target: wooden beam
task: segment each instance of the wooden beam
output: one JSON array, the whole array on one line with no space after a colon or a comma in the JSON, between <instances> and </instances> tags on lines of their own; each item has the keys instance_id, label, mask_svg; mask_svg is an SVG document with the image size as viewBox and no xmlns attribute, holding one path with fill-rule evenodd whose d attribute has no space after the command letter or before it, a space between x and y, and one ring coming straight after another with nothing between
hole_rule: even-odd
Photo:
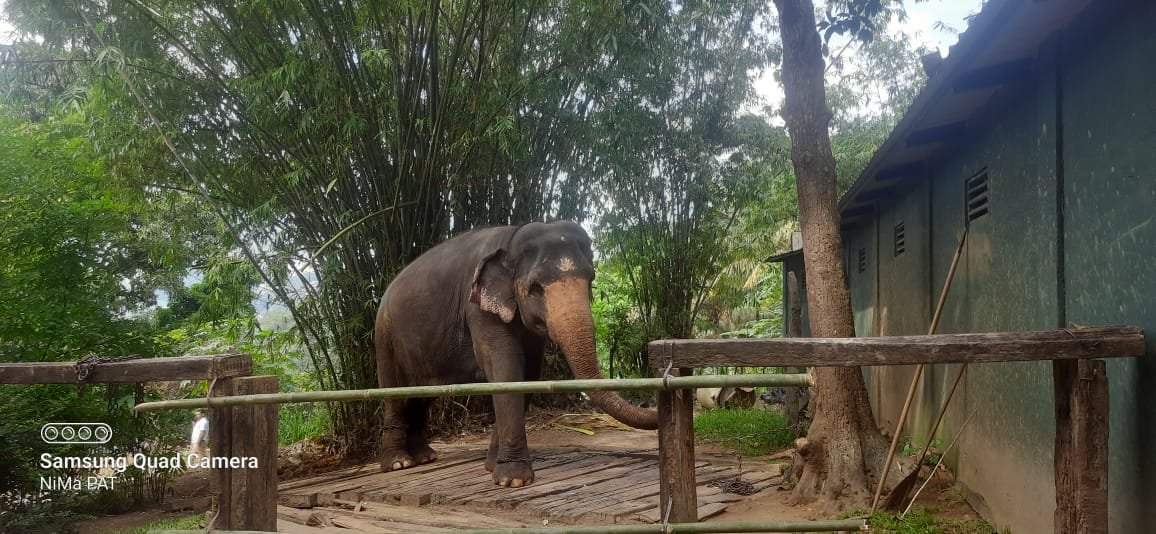
<instances>
[{"instance_id":1,"label":"wooden beam","mask_svg":"<svg viewBox=\"0 0 1156 534\"><path fill-rule=\"evenodd\" d=\"M664 368L668 359L677 367L740 366L851 366L902 365L925 363L975 363L1013 361L1058 360L1118 357L1139 357L1145 354L1145 337L1142 329L1128 326L1110 326L1049 331L847 338L718 339L662 340L649 343L649 356L652 367Z\"/></svg>"},{"instance_id":2,"label":"wooden beam","mask_svg":"<svg viewBox=\"0 0 1156 534\"><path fill-rule=\"evenodd\" d=\"M90 367L85 383L129 383L163 381L199 380L250 375L252 371L252 357L246 354L227 354L223 355L190 356L166 358L147 358L99 363ZM45 362L41 363L0 363L0 384L57 384L78 383L76 362Z\"/></svg>"},{"instance_id":3,"label":"wooden beam","mask_svg":"<svg viewBox=\"0 0 1156 534\"><path fill-rule=\"evenodd\" d=\"M213 408L209 416L210 426L211 453L214 458L244 461L241 467L212 469L210 476L212 491L216 498L217 509L216 520L209 528L214 529L272 532L277 531L277 475L278 405L254 405ZM276 393L278 389L278 376L251 376L217 380L212 391L212 396ZM247 465L249 457L253 459L256 467Z\"/></svg>"},{"instance_id":4,"label":"wooden beam","mask_svg":"<svg viewBox=\"0 0 1156 534\"><path fill-rule=\"evenodd\" d=\"M1105 363L1097 360L1075 361L1058 361L1053 363L1053 376L1056 425L1054 460L1056 493L1055 532L1079 534L1108 533L1108 462L1109 402Z\"/></svg>"},{"instance_id":5,"label":"wooden beam","mask_svg":"<svg viewBox=\"0 0 1156 534\"><path fill-rule=\"evenodd\" d=\"M956 75L951 87L956 94L980 89L985 89L1010 83L1030 77L1033 72L1034 59L1029 57L976 68Z\"/></svg>"},{"instance_id":6,"label":"wooden beam","mask_svg":"<svg viewBox=\"0 0 1156 534\"><path fill-rule=\"evenodd\" d=\"M659 483L660 490L658 507L660 521L667 523L693 523L698 521L695 470L693 415L694 390L681 389L670 391L659 391L658 397ZM679 368L677 376L693 376L693 369Z\"/></svg>"},{"instance_id":7,"label":"wooden beam","mask_svg":"<svg viewBox=\"0 0 1156 534\"><path fill-rule=\"evenodd\" d=\"M943 124L914 131L907 136L907 146L917 146L927 144L946 142L962 137L966 130L966 121L958 121L951 123Z\"/></svg>"}]
</instances>

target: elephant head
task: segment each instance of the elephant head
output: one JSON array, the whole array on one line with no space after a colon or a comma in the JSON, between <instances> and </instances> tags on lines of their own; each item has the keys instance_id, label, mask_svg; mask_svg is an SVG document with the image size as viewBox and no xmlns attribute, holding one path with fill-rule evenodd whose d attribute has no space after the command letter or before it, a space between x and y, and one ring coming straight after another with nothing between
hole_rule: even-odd
<instances>
[{"instance_id":1,"label":"elephant head","mask_svg":"<svg viewBox=\"0 0 1156 534\"><path fill-rule=\"evenodd\" d=\"M518 318L531 333L551 339L561 348L576 378L602 378L595 347L595 333L591 307L591 283L595 275L590 238L581 227L571 221L559 221L551 223L531 223L519 228L503 247L488 254L476 268L469 299L508 324ZM657 412L635 407L613 392L597 391L588 394L595 405L620 421L635 428L657 429Z\"/></svg>"}]
</instances>

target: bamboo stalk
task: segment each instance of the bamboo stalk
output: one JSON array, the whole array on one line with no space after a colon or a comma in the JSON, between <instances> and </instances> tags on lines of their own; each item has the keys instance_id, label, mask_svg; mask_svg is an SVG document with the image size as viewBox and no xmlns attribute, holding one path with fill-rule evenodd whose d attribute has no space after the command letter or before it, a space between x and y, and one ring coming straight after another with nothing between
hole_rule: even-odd
<instances>
[{"instance_id":1,"label":"bamboo stalk","mask_svg":"<svg viewBox=\"0 0 1156 534\"><path fill-rule=\"evenodd\" d=\"M700 534L721 533L770 532L815 532L862 531L867 529L866 520L860 519L842 520L796 521L744 521L689 523L616 525L586 526L572 526L549 528L521 528L468 530L462 534L639 534L662 533L696 533Z\"/></svg>"},{"instance_id":2,"label":"bamboo stalk","mask_svg":"<svg viewBox=\"0 0 1156 534\"><path fill-rule=\"evenodd\" d=\"M158 401L138 404L133 410L139 413L165 410L264 404L281 404L340 401L360 401L422 397L443 397L508 393L565 393L595 391L629 391L686 389L712 387L811 387L812 381L810 374L766 374L762 375L710 375L662 378L630 379L597 379L458 384L353 390L315 391L214 397Z\"/></svg>"}]
</instances>

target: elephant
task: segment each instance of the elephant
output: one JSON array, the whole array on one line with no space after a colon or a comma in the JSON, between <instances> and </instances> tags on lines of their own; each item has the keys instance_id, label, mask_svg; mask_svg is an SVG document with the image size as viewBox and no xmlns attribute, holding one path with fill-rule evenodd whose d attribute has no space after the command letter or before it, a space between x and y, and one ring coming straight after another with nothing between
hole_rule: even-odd
<instances>
[{"instance_id":1,"label":"elephant","mask_svg":"<svg viewBox=\"0 0 1156 534\"><path fill-rule=\"evenodd\" d=\"M547 339L558 344L576 378L602 378L595 349L591 283L595 276L591 239L578 223L563 221L485 228L466 232L432 247L397 274L381 297L375 324L375 347L380 387L451 384L482 381L505 382L538 379ZM485 463L496 485L519 488L534 481L525 428L525 396L521 394L494 394L495 423ZM380 470L389 472L437 460L437 453L429 446L427 426L429 398L385 401ZM657 429L657 412L633 406L614 392L589 392L592 404L629 426L642 429Z\"/></svg>"}]
</instances>

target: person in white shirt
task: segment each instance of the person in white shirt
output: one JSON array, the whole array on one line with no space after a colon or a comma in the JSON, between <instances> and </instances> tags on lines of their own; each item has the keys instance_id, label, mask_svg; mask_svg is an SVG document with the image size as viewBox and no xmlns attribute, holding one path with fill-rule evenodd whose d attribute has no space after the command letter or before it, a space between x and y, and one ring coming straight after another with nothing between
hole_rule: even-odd
<instances>
[{"instance_id":1,"label":"person in white shirt","mask_svg":"<svg viewBox=\"0 0 1156 534\"><path fill-rule=\"evenodd\" d=\"M202 410L196 410L194 417L194 423L192 429L190 440L190 453L197 455L198 459L206 456L206 451L208 439L208 419Z\"/></svg>"}]
</instances>

